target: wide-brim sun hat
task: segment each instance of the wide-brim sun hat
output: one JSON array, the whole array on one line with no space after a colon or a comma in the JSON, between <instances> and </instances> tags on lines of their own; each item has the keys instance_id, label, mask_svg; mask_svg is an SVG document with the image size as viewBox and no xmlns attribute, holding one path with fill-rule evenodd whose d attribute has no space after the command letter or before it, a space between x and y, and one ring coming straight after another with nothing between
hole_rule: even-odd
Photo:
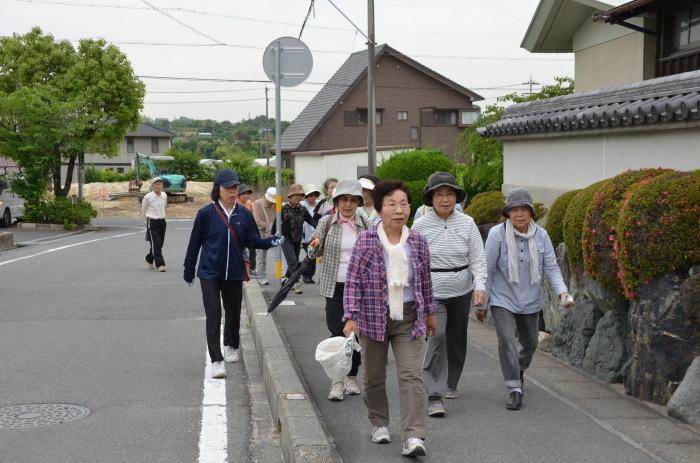
<instances>
[{"instance_id":1,"label":"wide-brim sun hat","mask_svg":"<svg viewBox=\"0 0 700 463\"><path fill-rule=\"evenodd\" d=\"M318 194L320 197L321 191L313 184L307 184L304 188L305 196L308 196L314 193Z\"/></svg>"},{"instance_id":2,"label":"wide-brim sun hat","mask_svg":"<svg viewBox=\"0 0 700 463\"><path fill-rule=\"evenodd\" d=\"M349 179L345 180L341 180L337 183L336 187L333 192L332 198L334 202L341 196L345 195L354 196L358 198L360 205L364 204L363 203L362 188L361 181Z\"/></svg>"},{"instance_id":3,"label":"wide-brim sun hat","mask_svg":"<svg viewBox=\"0 0 700 463\"><path fill-rule=\"evenodd\" d=\"M264 196L266 200L272 203L276 203L276 188L274 187L269 187L266 191L265 195Z\"/></svg>"},{"instance_id":4,"label":"wide-brim sun hat","mask_svg":"<svg viewBox=\"0 0 700 463\"><path fill-rule=\"evenodd\" d=\"M288 198L292 196L297 195L305 196L303 186L299 184L292 184L289 191L287 196Z\"/></svg>"},{"instance_id":5,"label":"wide-brim sun hat","mask_svg":"<svg viewBox=\"0 0 700 463\"><path fill-rule=\"evenodd\" d=\"M367 178L360 178L358 181L361 186L362 189L373 190L374 190L375 184L373 181Z\"/></svg>"},{"instance_id":6,"label":"wide-brim sun hat","mask_svg":"<svg viewBox=\"0 0 700 463\"><path fill-rule=\"evenodd\" d=\"M467 195L465 191L459 187L456 183L455 177L451 174L447 172L436 172L429 177L428 182L423 192L423 204L429 207L433 207L432 200L433 192L440 187L446 186L455 190L457 198L457 203L461 203L466 199Z\"/></svg>"},{"instance_id":7,"label":"wide-brim sun hat","mask_svg":"<svg viewBox=\"0 0 700 463\"><path fill-rule=\"evenodd\" d=\"M507 218L509 217L508 212L511 209L515 207L520 207L524 206L530 209L533 217L535 216L535 212L533 198L528 190L521 188L516 188L507 193L506 204L502 212L502 215Z\"/></svg>"}]
</instances>

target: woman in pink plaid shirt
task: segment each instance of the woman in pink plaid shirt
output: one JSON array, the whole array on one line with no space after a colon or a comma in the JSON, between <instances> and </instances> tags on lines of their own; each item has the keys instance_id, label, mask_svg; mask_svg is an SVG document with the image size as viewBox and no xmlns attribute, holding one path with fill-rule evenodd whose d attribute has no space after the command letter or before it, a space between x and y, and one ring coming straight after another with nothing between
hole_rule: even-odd
<instances>
[{"instance_id":1,"label":"woman in pink plaid shirt","mask_svg":"<svg viewBox=\"0 0 700 463\"><path fill-rule=\"evenodd\" d=\"M422 364L425 346L425 335L432 336L436 329L435 310L430 271L430 255L425 237L405 227L410 211L410 195L402 181L387 180L377 183L373 192L374 206L382 220L379 224L360 234L356 242L348 267L344 292L344 333L347 337L353 332L358 334L363 353L365 403L372 426L372 440L377 443L387 443L391 440L388 428L389 420L389 408L385 385L388 351L390 343L396 360L403 445L402 454L406 456L425 455L426 396L423 384Z\"/></svg>"}]
</instances>

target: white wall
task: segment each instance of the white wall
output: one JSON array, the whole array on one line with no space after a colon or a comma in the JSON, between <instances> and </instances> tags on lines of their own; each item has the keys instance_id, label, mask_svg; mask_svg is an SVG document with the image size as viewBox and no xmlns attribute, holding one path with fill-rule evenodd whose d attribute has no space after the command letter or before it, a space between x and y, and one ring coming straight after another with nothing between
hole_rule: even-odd
<instances>
[{"instance_id":1,"label":"white wall","mask_svg":"<svg viewBox=\"0 0 700 463\"><path fill-rule=\"evenodd\" d=\"M358 152L356 153L317 155L294 155L294 160L295 182L304 185L311 183L320 186L327 178L332 177L340 179L357 179L357 167L367 167L367 152ZM400 151L377 151L377 163L379 164L393 155Z\"/></svg>"},{"instance_id":2,"label":"white wall","mask_svg":"<svg viewBox=\"0 0 700 463\"><path fill-rule=\"evenodd\" d=\"M529 188L537 200L548 205L563 192L584 187L600 180L614 176L628 169L665 167L681 170L691 170L700 168L700 127L678 130L660 130L640 132L611 133L594 135L521 139L504 139L504 183L502 189L505 193L515 187Z\"/></svg>"}]
</instances>

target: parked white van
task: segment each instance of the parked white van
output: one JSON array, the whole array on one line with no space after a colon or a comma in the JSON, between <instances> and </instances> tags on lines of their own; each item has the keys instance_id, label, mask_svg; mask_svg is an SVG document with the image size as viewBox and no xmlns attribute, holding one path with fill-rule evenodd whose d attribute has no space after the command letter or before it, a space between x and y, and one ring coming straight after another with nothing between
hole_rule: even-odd
<instances>
[{"instance_id":1,"label":"parked white van","mask_svg":"<svg viewBox=\"0 0 700 463\"><path fill-rule=\"evenodd\" d=\"M24 203L24 199L13 192L8 178L3 175L0 179L0 226L7 227L9 226L20 217L24 215L25 208Z\"/></svg>"}]
</instances>

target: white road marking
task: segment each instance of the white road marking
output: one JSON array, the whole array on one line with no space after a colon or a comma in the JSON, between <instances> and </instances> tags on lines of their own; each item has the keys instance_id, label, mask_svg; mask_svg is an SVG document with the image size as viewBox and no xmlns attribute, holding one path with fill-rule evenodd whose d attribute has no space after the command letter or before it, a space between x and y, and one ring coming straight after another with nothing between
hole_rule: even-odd
<instances>
[{"instance_id":1,"label":"white road marking","mask_svg":"<svg viewBox=\"0 0 700 463\"><path fill-rule=\"evenodd\" d=\"M199 463L225 463L227 459L227 421L226 398L226 379L211 379L212 369L207 349L205 356L206 363L203 386L202 413L202 418L199 442ZM223 344L223 329L222 327L220 343Z\"/></svg>"},{"instance_id":2,"label":"white road marking","mask_svg":"<svg viewBox=\"0 0 700 463\"><path fill-rule=\"evenodd\" d=\"M45 241L53 241L57 240L56 238L81 234L81 232L68 232L70 233L65 233L36 239L28 241L30 243ZM93 232L88 232L91 233L95 233ZM62 238L60 239L64 239L66 238ZM84 233L87 234L89 233Z\"/></svg>"},{"instance_id":3,"label":"white road marking","mask_svg":"<svg viewBox=\"0 0 700 463\"><path fill-rule=\"evenodd\" d=\"M0 261L0 266L6 265L28 259L55 252L74 247L93 243L111 239L134 235L137 234L142 233L146 230L142 228L142 229L136 232L120 234L106 237L93 239L59 247L49 249L29 255L1 262Z\"/></svg>"}]
</instances>

